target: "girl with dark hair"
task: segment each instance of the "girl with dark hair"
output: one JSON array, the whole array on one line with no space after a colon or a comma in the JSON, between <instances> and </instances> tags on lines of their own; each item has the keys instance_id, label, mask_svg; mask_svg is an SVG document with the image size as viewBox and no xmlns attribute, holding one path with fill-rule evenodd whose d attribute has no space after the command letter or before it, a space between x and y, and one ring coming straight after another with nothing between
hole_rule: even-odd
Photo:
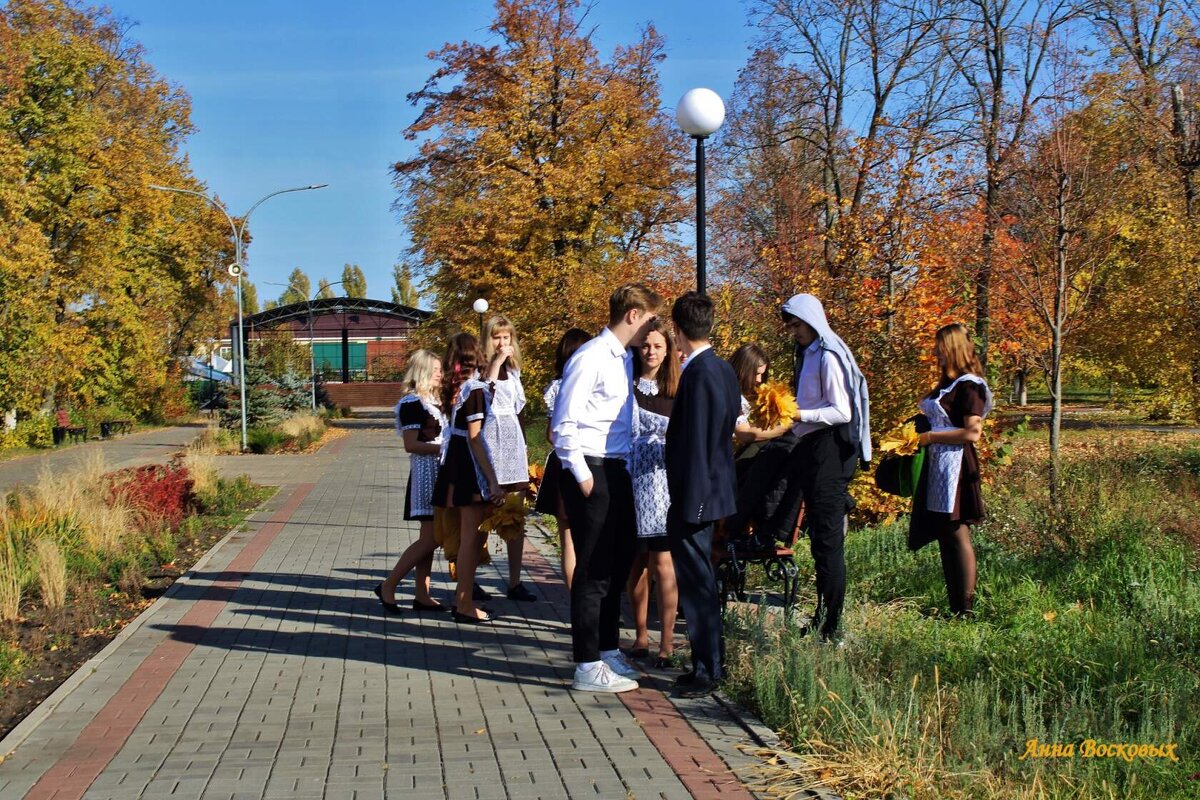
<instances>
[{"instance_id":1,"label":"girl with dark hair","mask_svg":"<svg viewBox=\"0 0 1200 800\"><path fill-rule=\"evenodd\" d=\"M630 654L637 659L649 656L648 620L651 571L658 588L658 608L662 625L656 668L667 668L673 651L673 635L678 606L678 587L667 535L667 513L670 503L665 462L665 435L680 377L680 367L672 334L666 322L656 319L649 327L641 348L635 351L635 371L638 376L634 389L633 437L630 462L637 523L638 549L627 583L635 620L636 637Z\"/></svg>"},{"instance_id":2,"label":"girl with dark hair","mask_svg":"<svg viewBox=\"0 0 1200 800\"><path fill-rule=\"evenodd\" d=\"M739 444L746 445L778 438L790 430L791 424L783 424L773 429L766 430L751 426L749 419L753 402L759 386L769 380L770 370L770 361L764 350L756 344L751 343L743 345L736 350L730 359L730 363L736 374L741 392L741 411L735 429L735 439Z\"/></svg>"},{"instance_id":3,"label":"girl with dark hair","mask_svg":"<svg viewBox=\"0 0 1200 800\"><path fill-rule=\"evenodd\" d=\"M475 624L491 621L491 617L474 606L475 572L481 552L483 536L478 529L484 518L487 503L502 505L506 496L498 482L482 436L482 428L489 411L489 387L479 379L477 370L484 357L475 336L465 332L452 336L443 360L443 408L449 408L450 429L434 489L434 506L459 509L460 537L457 565L458 582L453 616L457 622Z\"/></svg>"},{"instance_id":4,"label":"girl with dark hair","mask_svg":"<svg viewBox=\"0 0 1200 800\"><path fill-rule=\"evenodd\" d=\"M561 542L562 568L568 591L571 587L575 563L575 553L569 524L559 489L562 473L561 461L553 449L547 457L542 478L535 505L535 511L555 516ZM571 327L562 337L556 349L555 359L556 377L545 389L543 396L547 412L546 440L553 446L553 436L550 424L566 364L577 349L593 337L585 330Z\"/></svg>"},{"instance_id":5,"label":"girl with dark hair","mask_svg":"<svg viewBox=\"0 0 1200 800\"><path fill-rule=\"evenodd\" d=\"M993 397L982 375L982 367L966 326L956 323L941 328L936 334L935 348L941 375L940 383L919 403L924 419L918 418L919 443L927 448L913 502L908 543L914 551L935 540L939 545L951 612L959 616L972 614L977 572L970 528L983 520L985 513L981 491L979 461L974 444L981 437L983 420L992 409Z\"/></svg>"}]
</instances>

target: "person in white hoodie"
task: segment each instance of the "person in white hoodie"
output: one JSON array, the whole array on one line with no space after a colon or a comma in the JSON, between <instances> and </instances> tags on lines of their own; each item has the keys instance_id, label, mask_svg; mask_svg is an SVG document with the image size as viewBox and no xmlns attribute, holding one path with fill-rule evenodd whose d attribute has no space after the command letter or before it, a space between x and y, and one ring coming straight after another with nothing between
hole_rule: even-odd
<instances>
[{"instance_id":1,"label":"person in white hoodie","mask_svg":"<svg viewBox=\"0 0 1200 800\"><path fill-rule=\"evenodd\" d=\"M800 441L790 456L789 472L803 492L810 544L816 574L817 608L810 629L818 631L823 641L836 643L840 638L840 619L845 595L846 571L844 550L847 510L850 506L848 485L859 463L870 461L869 398L865 379L846 343L831 330L820 301L811 294L797 294L785 302L781 310L784 325L796 343L796 397L798 406L793 431Z\"/></svg>"}]
</instances>

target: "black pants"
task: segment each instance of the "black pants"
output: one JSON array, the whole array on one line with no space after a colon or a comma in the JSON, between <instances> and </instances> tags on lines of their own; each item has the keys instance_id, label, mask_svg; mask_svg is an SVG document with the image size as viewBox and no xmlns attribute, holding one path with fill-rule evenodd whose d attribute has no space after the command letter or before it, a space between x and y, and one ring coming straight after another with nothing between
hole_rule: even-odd
<instances>
[{"instance_id":1,"label":"black pants","mask_svg":"<svg viewBox=\"0 0 1200 800\"><path fill-rule=\"evenodd\" d=\"M711 558L714 523L710 522L697 526L677 519L669 513L668 518L668 538L678 584L679 602L685 614L692 655L692 667L698 680L719 681L722 676L722 629L720 607L715 574Z\"/></svg>"},{"instance_id":2,"label":"black pants","mask_svg":"<svg viewBox=\"0 0 1200 800\"><path fill-rule=\"evenodd\" d=\"M590 496L584 497L573 475L564 469L560 489L570 525L576 560L571 591L571 619L574 660L578 663L599 661L601 650L615 650L619 648L621 596L636 553L636 524L631 477L623 461L612 459L595 459L588 457L587 461L593 476L593 486Z\"/></svg>"},{"instance_id":3,"label":"black pants","mask_svg":"<svg viewBox=\"0 0 1200 800\"><path fill-rule=\"evenodd\" d=\"M837 632L845 597L846 571L844 550L846 517L848 506L848 485L857 465L857 450L849 440L847 426L838 426L805 435L792 453L791 474L800 487L805 505L805 516L815 570L818 601L814 624L818 626L822 636L832 636Z\"/></svg>"}]
</instances>

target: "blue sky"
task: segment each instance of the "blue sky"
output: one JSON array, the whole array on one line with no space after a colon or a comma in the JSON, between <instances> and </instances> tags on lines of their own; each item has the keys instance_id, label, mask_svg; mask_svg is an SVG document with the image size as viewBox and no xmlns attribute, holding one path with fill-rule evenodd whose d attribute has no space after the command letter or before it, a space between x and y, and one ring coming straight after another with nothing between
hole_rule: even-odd
<instances>
[{"instance_id":1,"label":"blue sky","mask_svg":"<svg viewBox=\"0 0 1200 800\"><path fill-rule=\"evenodd\" d=\"M249 225L254 239L246 263L262 299L278 296L291 269L301 267L313 279L338 280L344 263L357 263L364 269L371 297L389 298L392 266L401 258L408 239L391 206L397 196L389 178L389 164L411 155L414 146L400 135L417 113L404 96L421 86L435 66L426 56L448 41L487 40L494 7L484 0L345 0L336 3L307 0L216 0L181 2L158 0L111 0L112 11L137 23L131 35L147 48L149 60L163 76L187 90L197 131L186 145L194 173L238 215L271 190L328 182L329 188L274 197L256 210ZM740 1L596 0L591 15L601 53L633 39L641 26L651 21L666 38L668 56L662 67L663 103L670 110L688 87L705 86L728 98L753 36Z\"/></svg>"}]
</instances>

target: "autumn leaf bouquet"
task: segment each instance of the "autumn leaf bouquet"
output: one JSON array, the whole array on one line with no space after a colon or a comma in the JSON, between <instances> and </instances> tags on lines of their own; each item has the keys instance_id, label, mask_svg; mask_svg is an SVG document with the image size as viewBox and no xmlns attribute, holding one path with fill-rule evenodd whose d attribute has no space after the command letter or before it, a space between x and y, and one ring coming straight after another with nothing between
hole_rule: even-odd
<instances>
[{"instance_id":1,"label":"autumn leaf bouquet","mask_svg":"<svg viewBox=\"0 0 1200 800\"><path fill-rule=\"evenodd\" d=\"M479 526L479 531L486 534L495 534L506 542L515 540L523 534L527 509L525 496L519 492L509 493L504 503L495 509Z\"/></svg>"},{"instance_id":2,"label":"autumn leaf bouquet","mask_svg":"<svg viewBox=\"0 0 1200 800\"><path fill-rule=\"evenodd\" d=\"M785 383L769 382L759 385L750 416L751 424L763 430L768 430L793 421L798 408L795 398L790 388Z\"/></svg>"},{"instance_id":3,"label":"autumn leaf bouquet","mask_svg":"<svg viewBox=\"0 0 1200 800\"><path fill-rule=\"evenodd\" d=\"M908 421L884 436L879 445L879 450L883 453L892 453L899 456L915 455L919 448L919 435L914 422Z\"/></svg>"},{"instance_id":4,"label":"autumn leaf bouquet","mask_svg":"<svg viewBox=\"0 0 1200 800\"><path fill-rule=\"evenodd\" d=\"M883 456L875 472L875 481L878 488L885 492L902 497L912 497L915 493L923 466L925 450L919 443L919 436L914 422L910 420L891 431L882 438L879 448Z\"/></svg>"}]
</instances>

